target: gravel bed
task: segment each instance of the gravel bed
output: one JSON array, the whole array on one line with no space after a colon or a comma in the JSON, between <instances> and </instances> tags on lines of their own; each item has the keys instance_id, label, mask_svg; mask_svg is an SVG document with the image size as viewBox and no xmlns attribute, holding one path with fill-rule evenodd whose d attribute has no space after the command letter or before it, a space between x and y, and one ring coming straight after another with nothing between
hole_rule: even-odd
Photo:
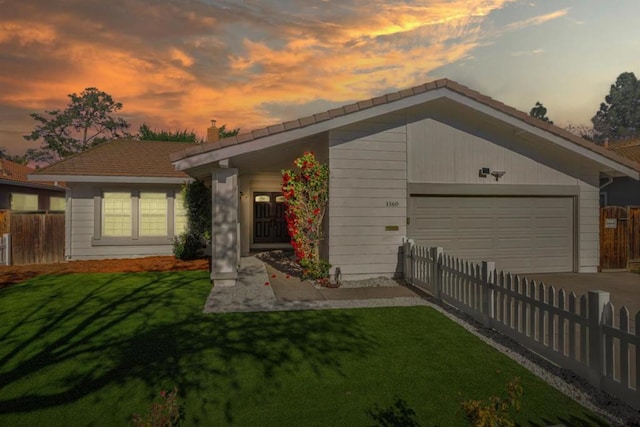
<instances>
[{"instance_id":1,"label":"gravel bed","mask_svg":"<svg viewBox=\"0 0 640 427\"><path fill-rule=\"evenodd\" d=\"M390 287L398 286L402 283L396 280L384 277L375 277L377 278L372 278L360 280L344 281L341 282L341 288L353 288Z\"/></svg>"}]
</instances>

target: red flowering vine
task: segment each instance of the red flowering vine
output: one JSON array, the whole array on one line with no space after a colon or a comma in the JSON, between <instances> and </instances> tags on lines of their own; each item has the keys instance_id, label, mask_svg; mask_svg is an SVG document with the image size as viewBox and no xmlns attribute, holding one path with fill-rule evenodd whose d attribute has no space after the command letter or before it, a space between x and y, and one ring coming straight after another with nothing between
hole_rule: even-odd
<instances>
[{"instance_id":1,"label":"red flowering vine","mask_svg":"<svg viewBox=\"0 0 640 427\"><path fill-rule=\"evenodd\" d=\"M295 168L282 171L282 191L285 199L287 227L298 262L303 269L303 277L314 279L328 277L329 263L320 259L319 246L323 236L321 227L328 200L328 187L329 171L328 166L317 161L313 153L305 152L304 155L294 161Z\"/></svg>"}]
</instances>

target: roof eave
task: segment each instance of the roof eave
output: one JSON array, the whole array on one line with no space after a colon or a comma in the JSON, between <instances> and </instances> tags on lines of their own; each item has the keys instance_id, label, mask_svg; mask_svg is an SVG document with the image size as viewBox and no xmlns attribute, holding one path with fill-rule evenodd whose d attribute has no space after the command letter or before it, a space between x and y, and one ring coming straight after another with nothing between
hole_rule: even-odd
<instances>
[{"instance_id":1,"label":"roof eave","mask_svg":"<svg viewBox=\"0 0 640 427\"><path fill-rule=\"evenodd\" d=\"M0 184L31 188L56 191L65 191L66 189L65 187L53 185L44 184L37 182L29 182L8 180L4 179L0 179ZM43 181L41 178L36 181ZM61 179L57 181L62 181Z\"/></svg>"},{"instance_id":2,"label":"roof eave","mask_svg":"<svg viewBox=\"0 0 640 427\"><path fill-rule=\"evenodd\" d=\"M63 181L69 183L94 183L143 184L180 184L191 181L193 179L187 176L183 177L164 177L118 176L97 176L75 175L38 175L34 176L30 175L28 177L29 180L48 181Z\"/></svg>"},{"instance_id":3,"label":"roof eave","mask_svg":"<svg viewBox=\"0 0 640 427\"><path fill-rule=\"evenodd\" d=\"M428 102L444 96L452 90L443 87L387 103L370 107L362 110L301 127L258 138L244 143L235 144L209 151L204 151L172 161L177 170L184 171L225 159L279 145L287 142L301 139L326 132L330 130L413 106Z\"/></svg>"},{"instance_id":4,"label":"roof eave","mask_svg":"<svg viewBox=\"0 0 640 427\"><path fill-rule=\"evenodd\" d=\"M250 140L244 143L239 143L226 146L222 144L212 145L210 149L203 145L190 152L182 151L171 156L173 164L177 170L186 171L225 159L229 159L239 155L261 150L315 135L371 118L429 102L439 98L445 97L538 137L549 141L561 147L591 160L601 165L601 172L614 171L637 180L640 179L640 164L622 159L617 161L606 156L577 142L559 135L552 130L563 131L550 125L548 129L529 123L532 119L526 114L497 102L498 108L482 101L484 97L455 83L437 81L438 85L432 89L426 87L425 91L377 105L372 102L371 106L351 113L329 118L319 122ZM502 106L509 111L513 110L513 115L501 110Z\"/></svg>"},{"instance_id":5,"label":"roof eave","mask_svg":"<svg viewBox=\"0 0 640 427\"><path fill-rule=\"evenodd\" d=\"M508 114L460 94L453 92L448 96L455 101L489 115L501 121L512 125L528 133L547 140L554 143L559 146L596 162L602 165L601 172L614 171L637 180L640 180L640 171L633 167L616 161L594 151L546 130L528 123Z\"/></svg>"}]
</instances>

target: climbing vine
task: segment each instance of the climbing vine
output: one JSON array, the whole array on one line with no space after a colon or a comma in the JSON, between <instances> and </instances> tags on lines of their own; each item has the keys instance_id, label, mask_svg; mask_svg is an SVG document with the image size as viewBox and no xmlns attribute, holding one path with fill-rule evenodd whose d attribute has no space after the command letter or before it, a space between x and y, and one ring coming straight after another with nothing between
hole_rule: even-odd
<instances>
[{"instance_id":1,"label":"climbing vine","mask_svg":"<svg viewBox=\"0 0 640 427\"><path fill-rule=\"evenodd\" d=\"M319 279L328 277L330 265L327 261L320 258L320 243L323 237L322 224L328 200L328 190L329 170L328 166L317 161L313 153L306 152L294 161L294 168L282 171L282 190L285 201L288 232L299 264L303 268L303 278Z\"/></svg>"}]
</instances>

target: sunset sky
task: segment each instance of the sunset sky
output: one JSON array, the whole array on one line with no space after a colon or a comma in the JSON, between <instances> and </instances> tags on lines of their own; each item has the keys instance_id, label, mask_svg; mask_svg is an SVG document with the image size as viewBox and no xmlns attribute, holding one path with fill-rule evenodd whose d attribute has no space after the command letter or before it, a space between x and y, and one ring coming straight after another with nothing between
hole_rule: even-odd
<instances>
[{"instance_id":1,"label":"sunset sky","mask_svg":"<svg viewBox=\"0 0 640 427\"><path fill-rule=\"evenodd\" d=\"M79 93L86 87L97 87L125 105L120 115L131 123L134 133L143 122L156 129L193 130L203 137L210 120L246 131L444 77L449 78L526 112L538 101L543 102L555 124L587 124L618 75L628 70L640 77L640 0L438 0L416 1L336 0L0 0L0 146L17 155L32 145L21 138L36 126L28 113L66 107L69 93Z\"/></svg>"}]
</instances>

